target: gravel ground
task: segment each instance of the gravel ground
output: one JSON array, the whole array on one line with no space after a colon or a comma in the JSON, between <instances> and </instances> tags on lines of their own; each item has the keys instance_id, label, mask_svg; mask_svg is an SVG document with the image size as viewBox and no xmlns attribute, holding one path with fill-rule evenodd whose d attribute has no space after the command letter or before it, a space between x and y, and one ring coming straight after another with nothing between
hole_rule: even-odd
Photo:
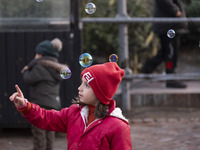
<instances>
[{"instance_id":1,"label":"gravel ground","mask_svg":"<svg viewBox=\"0 0 200 150\"><path fill-rule=\"evenodd\" d=\"M132 134L133 145L133 149L136 150L196 150L200 149L200 122L197 121L193 122L186 121L187 123L172 121L171 119L171 122L166 122L168 123L149 125L145 124L135 125L131 125L132 129L131 135Z\"/></svg>"}]
</instances>

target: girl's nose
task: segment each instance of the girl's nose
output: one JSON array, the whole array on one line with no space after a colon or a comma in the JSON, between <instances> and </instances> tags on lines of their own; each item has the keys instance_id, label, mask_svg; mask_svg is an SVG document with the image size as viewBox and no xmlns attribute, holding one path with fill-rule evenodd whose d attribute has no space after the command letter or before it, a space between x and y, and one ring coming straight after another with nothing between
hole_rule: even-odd
<instances>
[{"instance_id":1,"label":"girl's nose","mask_svg":"<svg viewBox=\"0 0 200 150\"><path fill-rule=\"evenodd\" d=\"M81 91L81 84L78 88L78 91Z\"/></svg>"}]
</instances>

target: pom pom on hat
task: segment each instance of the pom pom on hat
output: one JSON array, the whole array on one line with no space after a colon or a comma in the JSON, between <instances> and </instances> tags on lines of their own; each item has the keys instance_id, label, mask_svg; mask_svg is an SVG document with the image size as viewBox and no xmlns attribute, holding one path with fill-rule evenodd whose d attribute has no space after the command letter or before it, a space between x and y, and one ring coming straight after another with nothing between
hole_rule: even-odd
<instances>
[{"instance_id":1,"label":"pom pom on hat","mask_svg":"<svg viewBox=\"0 0 200 150\"><path fill-rule=\"evenodd\" d=\"M62 42L60 39L56 38L54 38L51 42L54 48L58 49L56 50L60 52L62 49L62 45L63 47Z\"/></svg>"},{"instance_id":2,"label":"pom pom on hat","mask_svg":"<svg viewBox=\"0 0 200 150\"><path fill-rule=\"evenodd\" d=\"M104 104L105 104L109 105L112 100L112 98L116 92L121 81L125 73L125 71L118 66L117 63L113 62L110 62L102 64L94 65L85 69L81 72L81 78L84 77L89 84L90 85L99 101L100 101Z\"/></svg>"},{"instance_id":3,"label":"pom pom on hat","mask_svg":"<svg viewBox=\"0 0 200 150\"><path fill-rule=\"evenodd\" d=\"M36 53L41 54L43 56L48 56L59 57L59 52L61 51L62 47L62 41L60 39L56 38L51 41L47 40L46 40L39 43L36 47Z\"/></svg>"}]
</instances>

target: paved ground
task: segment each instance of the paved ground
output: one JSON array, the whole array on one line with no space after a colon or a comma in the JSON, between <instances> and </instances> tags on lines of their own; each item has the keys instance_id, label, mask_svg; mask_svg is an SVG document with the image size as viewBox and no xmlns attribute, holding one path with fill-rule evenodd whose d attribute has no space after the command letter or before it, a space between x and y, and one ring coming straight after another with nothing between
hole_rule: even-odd
<instances>
[{"instance_id":1,"label":"paved ground","mask_svg":"<svg viewBox=\"0 0 200 150\"><path fill-rule=\"evenodd\" d=\"M195 150L200 149L200 117L199 119L200 110L188 108L177 111L141 111L133 116L130 114L131 118L129 119L131 128L131 134L133 146L133 150ZM32 137L29 129L5 129L0 132L0 150L32 150ZM55 145L55 150L63 150L67 149L67 144L65 134L57 134ZM147 108L143 110L148 110Z\"/></svg>"},{"instance_id":2,"label":"paved ground","mask_svg":"<svg viewBox=\"0 0 200 150\"><path fill-rule=\"evenodd\" d=\"M132 127L132 131L133 149L138 150L196 150L200 149L200 122L198 121L190 122L188 121L187 120L185 124L184 121L180 122L178 122L175 120L171 119L170 122L166 123L162 122L161 124L155 124L149 125L145 124L137 125L131 125Z\"/></svg>"},{"instance_id":3,"label":"paved ground","mask_svg":"<svg viewBox=\"0 0 200 150\"><path fill-rule=\"evenodd\" d=\"M200 112L196 107L196 109L192 108L160 108L140 108L135 110L134 115L132 113L133 119L130 119L132 130L132 135L133 145L135 150L195 150L200 149L200 120L199 116Z\"/></svg>"}]
</instances>

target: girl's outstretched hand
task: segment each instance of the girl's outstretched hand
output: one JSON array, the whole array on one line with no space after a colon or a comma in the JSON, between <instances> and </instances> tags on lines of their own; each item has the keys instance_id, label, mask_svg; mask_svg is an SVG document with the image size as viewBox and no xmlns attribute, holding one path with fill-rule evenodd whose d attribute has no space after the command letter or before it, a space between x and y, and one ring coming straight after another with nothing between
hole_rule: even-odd
<instances>
[{"instance_id":1,"label":"girl's outstretched hand","mask_svg":"<svg viewBox=\"0 0 200 150\"><path fill-rule=\"evenodd\" d=\"M13 93L10 97L10 101L11 99L12 103L13 101L16 107L21 107L25 105L24 96L18 85L15 85L16 91L18 92Z\"/></svg>"}]
</instances>

